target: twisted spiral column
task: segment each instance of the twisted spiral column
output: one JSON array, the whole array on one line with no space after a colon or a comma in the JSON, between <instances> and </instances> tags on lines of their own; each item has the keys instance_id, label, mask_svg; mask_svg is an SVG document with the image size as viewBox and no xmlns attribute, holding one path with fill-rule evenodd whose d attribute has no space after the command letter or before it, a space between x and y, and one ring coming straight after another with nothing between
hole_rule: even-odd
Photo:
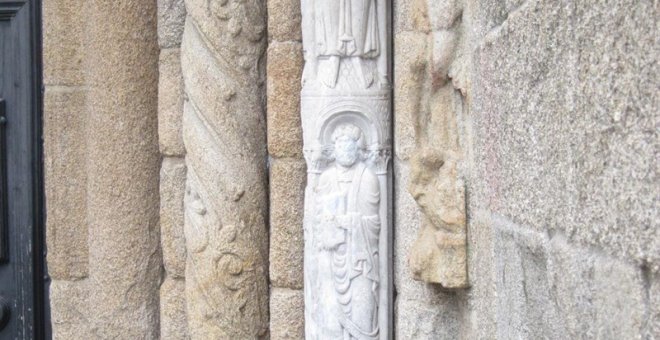
<instances>
[{"instance_id":1,"label":"twisted spiral column","mask_svg":"<svg viewBox=\"0 0 660 340\"><path fill-rule=\"evenodd\" d=\"M267 271L268 259L266 146L264 53L266 45L265 26L266 17L265 2L260 0L187 0L186 4L187 16L181 49L182 68L186 97L183 118L183 133L188 171L184 204L185 209L186 267L186 298L190 334L193 339L254 339L268 336L268 292Z\"/></svg>"}]
</instances>

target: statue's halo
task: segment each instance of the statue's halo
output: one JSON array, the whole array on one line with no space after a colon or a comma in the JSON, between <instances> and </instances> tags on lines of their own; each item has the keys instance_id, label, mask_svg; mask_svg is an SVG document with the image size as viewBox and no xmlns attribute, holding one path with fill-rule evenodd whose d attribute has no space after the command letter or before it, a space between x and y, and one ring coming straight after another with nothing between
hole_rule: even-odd
<instances>
[{"instance_id":1,"label":"statue's halo","mask_svg":"<svg viewBox=\"0 0 660 340\"><path fill-rule=\"evenodd\" d=\"M324 115L326 118L318 120L324 123L320 126L318 140L320 145L325 146L333 145L332 136L337 127L346 124L351 124L359 128L362 133L362 145L367 146L376 144L380 144L380 136L378 127L373 122L364 108L354 107L348 108L343 106L340 110L330 111Z\"/></svg>"}]
</instances>

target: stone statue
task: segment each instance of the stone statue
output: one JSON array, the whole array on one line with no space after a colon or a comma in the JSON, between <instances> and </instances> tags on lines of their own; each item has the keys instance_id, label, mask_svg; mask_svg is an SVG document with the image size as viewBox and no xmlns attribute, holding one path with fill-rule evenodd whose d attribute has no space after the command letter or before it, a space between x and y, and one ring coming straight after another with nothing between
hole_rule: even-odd
<instances>
[{"instance_id":1,"label":"stone statue","mask_svg":"<svg viewBox=\"0 0 660 340\"><path fill-rule=\"evenodd\" d=\"M346 73L354 73L361 81L363 87L367 88L373 84L375 79L378 78L375 59L380 55L380 42L376 0L302 0L308 2L315 19L312 27L305 27L313 30L314 34L305 34L309 40L313 40L312 47L306 50L312 53L305 53L311 56L308 60L314 59L312 64L315 71L313 76L328 87L334 88L338 82L342 61L351 65L345 65ZM309 67L305 73L304 79L309 78Z\"/></svg>"},{"instance_id":2,"label":"stone statue","mask_svg":"<svg viewBox=\"0 0 660 340\"><path fill-rule=\"evenodd\" d=\"M378 178L367 166L361 158L361 132L359 128L351 124L338 125L333 135L335 164L322 173L316 188L315 243L317 254L318 277L315 289L318 293L319 301L314 314L318 328L318 339L377 339L378 333L379 267L378 256L380 221L379 213L380 191Z\"/></svg>"},{"instance_id":3,"label":"stone statue","mask_svg":"<svg viewBox=\"0 0 660 340\"><path fill-rule=\"evenodd\" d=\"M302 77L301 104L301 118L305 159L307 163L307 181L304 218L305 252L304 258L305 336L306 340L393 340L393 307L391 201L391 88L388 76L390 68L388 28L391 7L390 0L301 0L303 44L305 63Z\"/></svg>"}]
</instances>

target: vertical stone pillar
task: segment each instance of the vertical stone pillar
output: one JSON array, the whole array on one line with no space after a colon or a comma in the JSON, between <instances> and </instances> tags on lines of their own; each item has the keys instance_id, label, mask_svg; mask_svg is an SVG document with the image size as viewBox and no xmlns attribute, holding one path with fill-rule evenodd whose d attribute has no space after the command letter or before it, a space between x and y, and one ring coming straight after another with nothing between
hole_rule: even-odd
<instances>
[{"instance_id":1,"label":"vertical stone pillar","mask_svg":"<svg viewBox=\"0 0 660 340\"><path fill-rule=\"evenodd\" d=\"M89 225L89 270L90 280L89 313L93 338L158 339L159 329L158 320L159 314L158 291L161 273L158 218L159 200L158 184L159 164L157 122L158 49L156 30L156 5L155 1L123 0L111 1L91 0L88 4L86 35L89 56L85 64L89 84L87 141L88 147L87 170L87 221Z\"/></svg>"},{"instance_id":2,"label":"vertical stone pillar","mask_svg":"<svg viewBox=\"0 0 660 340\"><path fill-rule=\"evenodd\" d=\"M307 339L392 339L392 286L391 259L392 255L391 174L391 115L390 52L389 47L390 5L388 1L361 0L332 2L317 0L302 0L304 63L301 107L304 147L308 176L305 197L305 330Z\"/></svg>"},{"instance_id":3,"label":"vertical stone pillar","mask_svg":"<svg viewBox=\"0 0 660 340\"><path fill-rule=\"evenodd\" d=\"M181 48L182 71L187 99L184 104L183 123L183 139L186 151L187 178L184 201L185 215L184 230L187 255L185 274L187 313L190 334L192 339L254 339L268 336L268 267L267 195L265 101L265 77L266 17L265 2L258 0L232 0L224 1L188 0L186 4L187 16Z\"/></svg>"},{"instance_id":4,"label":"vertical stone pillar","mask_svg":"<svg viewBox=\"0 0 660 340\"><path fill-rule=\"evenodd\" d=\"M270 335L272 340L304 339L303 256L303 201L306 178L306 170L302 147L302 130L300 122L300 96L303 62L301 36L300 0L268 0L268 28L269 42L267 60L267 104L270 200L270 263L269 270L271 287L270 306Z\"/></svg>"},{"instance_id":5,"label":"vertical stone pillar","mask_svg":"<svg viewBox=\"0 0 660 340\"><path fill-rule=\"evenodd\" d=\"M183 233L184 217L183 199L185 188L186 168L184 159L185 153L182 136L182 121L184 97L180 55L180 47L186 15L184 0L158 0L158 41L160 47L158 97L158 125L160 152L162 157L160 177L160 224L164 274L163 282L160 288L160 339L167 340L188 339L188 331L185 300L185 264L186 258L185 241Z\"/></svg>"},{"instance_id":6,"label":"vertical stone pillar","mask_svg":"<svg viewBox=\"0 0 660 340\"><path fill-rule=\"evenodd\" d=\"M86 129L87 125L86 100L88 91L83 62L85 57L84 38L85 6L74 0L55 0L43 2L43 21L44 111L44 167L45 173L47 258L50 281L50 306L53 339L91 338L88 325L87 284L89 280L87 206L87 173L86 164L87 150Z\"/></svg>"}]
</instances>

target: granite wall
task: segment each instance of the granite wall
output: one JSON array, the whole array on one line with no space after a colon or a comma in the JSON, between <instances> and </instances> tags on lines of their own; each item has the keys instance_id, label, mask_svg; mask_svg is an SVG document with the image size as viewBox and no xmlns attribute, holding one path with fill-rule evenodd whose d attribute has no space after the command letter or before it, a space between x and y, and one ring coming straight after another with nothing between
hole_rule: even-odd
<instances>
[{"instance_id":1,"label":"granite wall","mask_svg":"<svg viewBox=\"0 0 660 340\"><path fill-rule=\"evenodd\" d=\"M465 118L469 143L468 151L470 162L467 172L471 290L467 292L468 325L465 336L473 338L553 338L650 339L660 336L658 299L660 247L657 174L658 118L657 17L660 9L655 1L620 1L613 3L594 1L528 1L467 2L471 47L469 55L470 72L468 90L469 109Z\"/></svg>"},{"instance_id":2,"label":"granite wall","mask_svg":"<svg viewBox=\"0 0 660 340\"><path fill-rule=\"evenodd\" d=\"M406 263L417 251L411 240L417 228L424 231L423 217L409 193L399 189L396 203L397 333L400 339L476 339L547 338L652 339L660 336L660 315L658 306L660 238L658 230L657 168L658 44L656 19L659 8L654 1L623 1L615 3L532 0L522 1L398 1L395 16L396 115L398 188L410 181L410 154L420 151L428 130L415 124L421 115L440 135L448 126L455 129L462 160L454 174L466 185L469 289L448 291L435 284L411 282ZM448 77L453 86L451 101L439 101L437 93L443 91L434 80ZM445 55L436 52L441 43L455 47L447 74L440 66ZM446 25L451 22L456 41L446 42ZM442 152L452 151L452 146L442 146Z\"/></svg>"}]
</instances>

